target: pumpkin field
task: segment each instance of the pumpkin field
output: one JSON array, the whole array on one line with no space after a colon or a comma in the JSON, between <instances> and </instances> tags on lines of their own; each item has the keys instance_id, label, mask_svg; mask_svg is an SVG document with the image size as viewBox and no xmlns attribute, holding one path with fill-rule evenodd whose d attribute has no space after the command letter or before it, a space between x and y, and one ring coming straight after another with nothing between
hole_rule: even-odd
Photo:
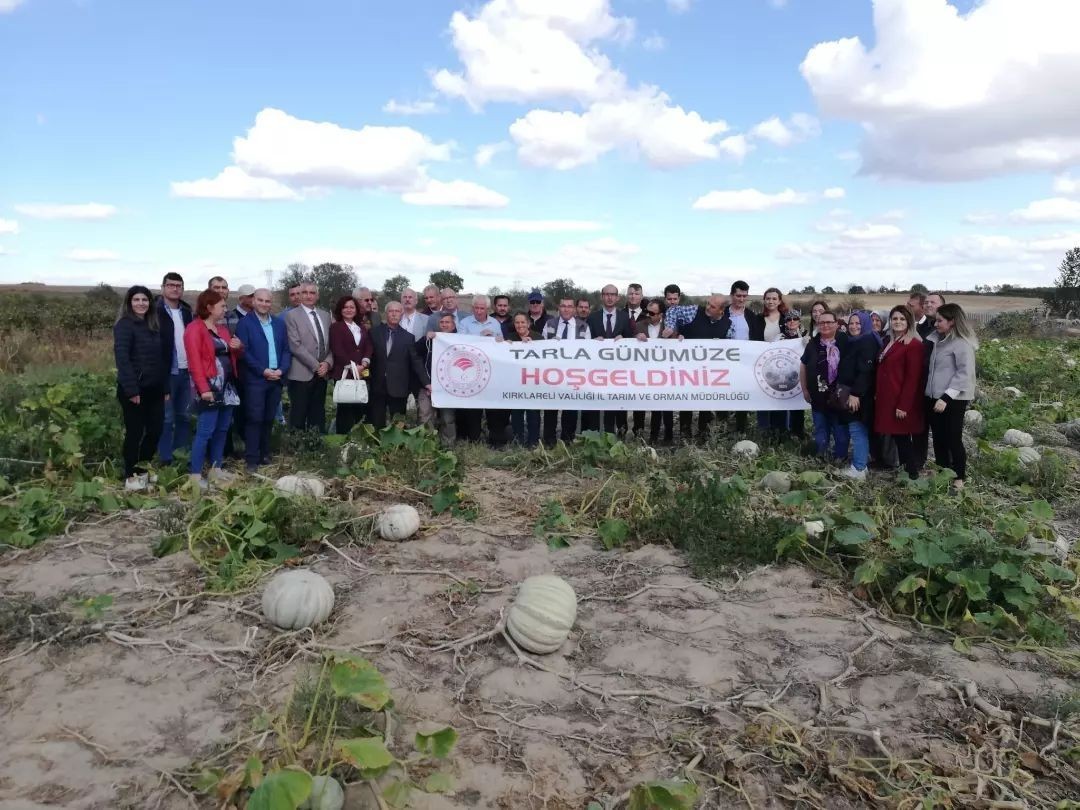
<instances>
[{"instance_id":1,"label":"pumpkin field","mask_svg":"<svg viewBox=\"0 0 1080 810\"><path fill-rule=\"evenodd\" d=\"M122 430L110 371L41 367L0 381L0 809L115 808L373 808L574 808L1080 808L1080 341L985 337L978 354L979 392L965 430L970 454L968 487L957 495L946 470L909 482L884 471L854 483L798 444L730 434L724 419L708 443L654 450L634 439L590 432L552 449L445 448L426 429L395 425L377 433L362 424L348 437L281 434L273 467L204 493L189 483L183 464L159 469L149 492L124 493L116 468Z\"/></svg>"}]
</instances>

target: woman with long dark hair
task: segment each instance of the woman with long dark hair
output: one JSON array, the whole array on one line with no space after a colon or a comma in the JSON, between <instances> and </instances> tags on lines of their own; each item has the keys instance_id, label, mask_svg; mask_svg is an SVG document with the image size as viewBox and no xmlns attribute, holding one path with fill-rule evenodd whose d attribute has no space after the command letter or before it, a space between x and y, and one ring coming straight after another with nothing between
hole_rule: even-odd
<instances>
[{"instance_id":1,"label":"woman with long dark hair","mask_svg":"<svg viewBox=\"0 0 1080 810\"><path fill-rule=\"evenodd\" d=\"M876 383L874 433L892 439L895 443L899 459L911 479L918 477L918 460L912 448L912 435L920 433L923 428L923 413L922 390L924 347L916 329L913 313L906 306L897 305L889 313L891 331L889 340L879 354Z\"/></svg>"},{"instance_id":2,"label":"woman with long dark hair","mask_svg":"<svg viewBox=\"0 0 1080 810\"><path fill-rule=\"evenodd\" d=\"M841 346L837 382L846 395L846 413L841 413L841 420L846 421L852 449L851 464L842 474L856 480L865 480L870 451L870 430L873 423L875 374L879 344L871 325L869 313L863 309L853 313L848 321L849 329L847 339Z\"/></svg>"},{"instance_id":3,"label":"woman with long dark hair","mask_svg":"<svg viewBox=\"0 0 1080 810\"><path fill-rule=\"evenodd\" d=\"M358 316L360 309L357 301L351 296L342 296L336 302L333 312L333 321L329 330L329 344L333 359L333 369L340 374L339 380L352 377L353 364L362 378L371 363L373 349L369 331ZM339 403L336 410L335 425L337 434L348 435L354 426L365 418L367 404L353 403Z\"/></svg>"},{"instance_id":4,"label":"woman with long dark hair","mask_svg":"<svg viewBox=\"0 0 1080 810\"><path fill-rule=\"evenodd\" d=\"M514 439L517 443L529 448L537 446L540 438L540 423L541 411L534 409L527 410L517 409L510 412L511 427ZM512 329L506 340L512 342L529 342L543 339L542 335L531 328L532 323L527 313L519 311L512 315Z\"/></svg>"},{"instance_id":5,"label":"woman with long dark hair","mask_svg":"<svg viewBox=\"0 0 1080 810\"><path fill-rule=\"evenodd\" d=\"M954 489L963 489L966 476L966 451L962 442L964 414L974 396L976 380L975 352L980 344L960 305L950 303L938 308L934 323L935 331L926 339L934 344L930 356L929 372L925 389L936 463L955 472Z\"/></svg>"},{"instance_id":6,"label":"woman with long dark hair","mask_svg":"<svg viewBox=\"0 0 1080 810\"><path fill-rule=\"evenodd\" d=\"M145 286L137 285L129 288L125 294L118 318L113 327L115 364L117 369L117 397L122 410L125 429L123 454L125 489L135 491L146 489L150 476L143 465L152 459L162 430L168 371L165 362L152 293Z\"/></svg>"},{"instance_id":7,"label":"woman with long dark hair","mask_svg":"<svg viewBox=\"0 0 1080 810\"><path fill-rule=\"evenodd\" d=\"M770 287L763 293L762 302L763 306L762 317L764 324L764 342L774 342L782 339L783 325L783 318L788 309L781 291L775 287ZM788 418L786 411L759 411L757 415L757 425L759 430L778 436L787 428Z\"/></svg>"}]
</instances>

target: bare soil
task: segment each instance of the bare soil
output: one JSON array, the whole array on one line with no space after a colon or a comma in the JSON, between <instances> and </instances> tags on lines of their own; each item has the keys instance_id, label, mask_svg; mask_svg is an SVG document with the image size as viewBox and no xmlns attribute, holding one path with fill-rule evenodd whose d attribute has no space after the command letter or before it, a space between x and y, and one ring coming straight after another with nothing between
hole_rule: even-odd
<instances>
[{"instance_id":1,"label":"bare soil","mask_svg":"<svg viewBox=\"0 0 1080 810\"><path fill-rule=\"evenodd\" d=\"M707 807L867 807L874 785L844 765L868 756L921 761L942 780L955 780L956 795L976 795L974 771L993 772L988 752L1012 729L972 703L969 681L990 705L1037 713L1078 683L1037 656L978 645L968 656L927 632L884 620L838 587L799 567L761 567L725 583L695 580L678 552L659 546L604 553L584 540L569 549L551 550L530 533L536 505L557 482L523 481L499 470L481 470L467 484L483 506L477 524L431 518L417 540L338 549L324 546L311 565L333 584L338 600L330 623L314 632L282 633L260 619L257 592L230 598L199 595L198 571L185 552L157 560L149 553L151 535L145 515L131 515L71 532L7 560L0 572L0 600L35 600L36 625L0 626L0 809L214 807L217 803L181 793L172 773L253 750L268 739L250 723L259 712L280 710L294 681L328 648L364 653L385 674L393 690L400 724L393 747L404 753L415 728L433 723L454 725L462 736L451 761L458 787L448 796L416 795L417 808L583 808L593 799L608 807L641 780L678 777L691 762ZM568 579L579 596L578 620L568 643L550 657L520 657L501 636L439 654L429 647L491 630L523 577L550 571ZM48 608L107 592L116 600L103 615L58 628L48 622ZM1076 774L1027 773L1019 783L1042 803L1080 795ZM346 808L373 807L370 790L348 786ZM994 779L984 778L986 796L997 795Z\"/></svg>"}]
</instances>

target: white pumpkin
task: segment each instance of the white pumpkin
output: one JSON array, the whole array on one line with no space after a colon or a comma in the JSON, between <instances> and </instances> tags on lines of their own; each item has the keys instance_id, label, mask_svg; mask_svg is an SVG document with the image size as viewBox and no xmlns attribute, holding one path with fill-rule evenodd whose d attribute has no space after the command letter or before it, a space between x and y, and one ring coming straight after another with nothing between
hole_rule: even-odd
<instances>
[{"instance_id":1,"label":"white pumpkin","mask_svg":"<svg viewBox=\"0 0 1080 810\"><path fill-rule=\"evenodd\" d=\"M1022 446L1018 448L1019 460L1023 465L1036 464L1041 460L1041 455L1034 447L1026 446Z\"/></svg>"},{"instance_id":2,"label":"white pumpkin","mask_svg":"<svg viewBox=\"0 0 1080 810\"><path fill-rule=\"evenodd\" d=\"M983 414L976 410L967 410L964 415L964 424L973 429L977 429L982 426L984 419Z\"/></svg>"},{"instance_id":3,"label":"white pumpkin","mask_svg":"<svg viewBox=\"0 0 1080 810\"><path fill-rule=\"evenodd\" d=\"M804 521L804 530L807 537L813 539L824 533L825 529L824 521L815 520L813 521Z\"/></svg>"},{"instance_id":4,"label":"white pumpkin","mask_svg":"<svg viewBox=\"0 0 1080 810\"><path fill-rule=\"evenodd\" d=\"M771 471L764 476L761 480L761 486L773 492L782 494L790 491L792 486L791 476L787 473L782 471Z\"/></svg>"},{"instance_id":5,"label":"white pumpkin","mask_svg":"<svg viewBox=\"0 0 1080 810\"><path fill-rule=\"evenodd\" d=\"M275 489L280 492L292 495L299 495L317 498L324 498L326 488L324 483L318 478L293 475L287 475L278 479L275 484Z\"/></svg>"},{"instance_id":6,"label":"white pumpkin","mask_svg":"<svg viewBox=\"0 0 1080 810\"><path fill-rule=\"evenodd\" d=\"M292 569L279 574L272 579L263 592L262 611L267 620L282 629L301 629L323 623L332 611L335 601L334 592L330 585L321 575L306 569Z\"/></svg>"},{"instance_id":7,"label":"white pumpkin","mask_svg":"<svg viewBox=\"0 0 1080 810\"><path fill-rule=\"evenodd\" d=\"M1008 394L1014 398L1018 398L1024 395L1022 393L1018 388L1012 386L1008 386L1003 389L1004 393Z\"/></svg>"},{"instance_id":8,"label":"white pumpkin","mask_svg":"<svg viewBox=\"0 0 1080 810\"><path fill-rule=\"evenodd\" d=\"M1072 358L1067 358L1065 361L1065 365L1070 368L1075 368L1077 365L1077 361Z\"/></svg>"},{"instance_id":9,"label":"white pumpkin","mask_svg":"<svg viewBox=\"0 0 1080 810\"><path fill-rule=\"evenodd\" d=\"M420 526L420 517L417 511L413 506L406 504L397 504L384 509L377 518L377 528L380 535L383 539L394 541L404 540L415 534Z\"/></svg>"},{"instance_id":10,"label":"white pumpkin","mask_svg":"<svg viewBox=\"0 0 1080 810\"><path fill-rule=\"evenodd\" d=\"M344 792L341 786L333 777L318 775L312 777L312 790L308 799L300 805L300 810L341 810L344 805Z\"/></svg>"},{"instance_id":11,"label":"white pumpkin","mask_svg":"<svg viewBox=\"0 0 1080 810\"><path fill-rule=\"evenodd\" d=\"M1032 435L1028 433L1015 429L1010 429L1005 432L1002 440L1004 444L1014 447L1032 447L1034 443Z\"/></svg>"},{"instance_id":12,"label":"white pumpkin","mask_svg":"<svg viewBox=\"0 0 1080 810\"><path fill-rule=\"evenodd\" d=\"M752 459L759 455L759 447L755 442L748 440L741 440L733 446L733 453Z\"/></svg>"},{"instance_id":13,"label":"white pumpkin","mask_svg":"<svg viewBox=\"0 0 1080 810\"><path fill-rule=\"evenodd\" d=\"M515 642L527 651L538 654L547 654L557 651L567 639L576 618L576 595L572 587L562 578L552 575L540 575L527 578L520 587L518 594L507 615L506 628Z\"/></svg>"}]
</instances>

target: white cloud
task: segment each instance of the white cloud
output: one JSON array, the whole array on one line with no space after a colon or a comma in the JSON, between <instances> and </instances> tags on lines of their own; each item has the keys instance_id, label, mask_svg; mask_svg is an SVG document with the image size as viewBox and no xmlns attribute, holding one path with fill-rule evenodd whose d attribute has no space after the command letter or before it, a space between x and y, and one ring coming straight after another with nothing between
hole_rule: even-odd
<instances>
[{"instance_id":1,"label":"white cloud","mask_svg":"<svg viewBox=\"0 0 1080 810\"><path fill-rule=\"evenodd\" d=\"M411 102L399 102L395 99L391 99L386 102L382 108L383 112L390 114L411 116L414 115L426 115L440 112L440 109L434 101L428 100L419 100Z\"/></svg>"},{"instance_id":2,"label":"white cloud","mask_svg":"<svg viewBox=\"0 0 1080 810\"><path fill-rule=\"evenodd\" d=\"M472 182L457 180L446 182L430 179L422 189L403 193L402 200L407 204L423 206L437 206L475 208L502 208L509 204L509 198L502 194Z\"/></svg>"},{"instance_id":3,"label":"white cloud","mask_svg":"<svg viewBox=\"0 0 1080 810\"><path fill-rule=\"evenodd\" d=\"M667 45L667 41L663 36L654 33L642 40L642 46L646 51L657 52L664 50Z\"/></svg>"},{"instance_id":4,"label":"white cloud","mask_svg":"<svg viewBox=\"0 0 1080 810\"><path fill-rule=\"evenodd\" d=\"M581 102L610 97L623 89L626 79L594 45L599 40L626 40L633 32L632 20L612 16L609 0L489 0L473 18L459 10L452 15L450 26L454 47L463 67L461 73L438 69L431 78L434 87L447 96L463 99L476 109L491 101L522 102L561 98L575 99Z\"/></svg>"},{"instance_id":5,"label":"white cloud","mask_svg":"<svg viewBox=\"0 0 1080 810\"><path fill-rule=\"evenodd\" d=\"M110 218L116 214L118 210L114 205L96 203L74 204L28 203L13 206L17 212L32 218L51 220L82 220L86 221L103 220Z\"/></svg>"},{"instance_id":6,"label":"white cloud","mask_svg":"<svg viewBox=\"0 0 1080 810\"><path fill-rule=\"evenodd\" d=\"M1053 188L1055 193L1065 196L1071 196L1080 195L1080 178L1076 178L1069 175L1062 175L1055 178Z\"/></svg>"},{"instance_id":7,"label":"white cloud","mask_svg":"<svg viewBox=\"0 0 1080 810\"><path fill-rule=\"evenodd\" d=\"M607 283L623 284L632 275L635 279L641 274L634 264L634 259L641 251L637 245L623 242L611 237L604 237L583 243L565 245L547 255L538 255L533 251L518 251L496 259L479 262L471 267L471 275L466 279L469 284L486 288L492 283L518 286L531 285L536 279L571 278L585 289L596 289ZM479 284L473 281L474 276L481 278Z\"/></svg>"},{"instance_id":8,"label":"white cloud","mask_svg":"<svg viewBox=\"0 0 1080 810\"><path fill-rule=\"evenodd\" d=\"M1011 220L1027 223L1067 222L1080 222L1080 201L1059 197L1034 201L1024 208L1013 211L1010 216Z\"/></svg>"},{"instance_id":9,"label":"white cloud","mask_svg":"<svg viewBox=\"0 0 1080 810\"><path fill-rule=\"evenodd\" d=\"M580 220L532 220L510 219L481 219L477 218L447 222L444 226L494 232L529 233L577 232L589 232L605 230L608 226L596 221Z\"/></svg>"},{"instance_id":10,"label":"white cloud","mask_svg":"<svg viewBox=\"0 0 1080 810\"><path fill-rule=\"evenodd\" d=\"M25 1L23 0L0 0L0 14L3 14L12 12Z\"/></svg>"},{"instance_id":11,"label":"white cloud","mask_svg":"<svg viewBox=\"0 0 1080 810\"><path fill-rule=\"evenodd\" d=\"M874 0L874 45L870 50L857 36L819 44L810 50L800 68L821 110L826 115L863 124L863 173L926 180L964 180L1011 172L1038 170L1056 171L1080 161L1080 115L1064 99L1074 98L1080 60L1075 34L1080 25L1080 3L1063 0L984 0L964 14L945 0Z\"/></svg>"},{"instance_id":12,"label":"white cloud","mask_svg":"<svg viewBox=\"0 0 1080 810\"><path fill-rule=\"evenodd\" d=\"M497 154L510 148L510 144L505 142L496 142L498 143L483 144L477 148L474 158L475 164L479 167L484 167L490 164Z\"/></svg>"},{"instance_id":13,"label":"white cloud","mask_svg":"<svg viewBox=\"0 0 1080 810\"><path fill-rule=\"evenodd\" d=\"M997 214L985 212L978 212L968 214L963 217L964 224L981 225L993 223L999 220L999 216Z\"/></svg>"},{"instance_id":14,"label":"white cloud","mask_svg":"<svg viewBox=\"0 0 1080 810\"><path fill-rule=\"evenodd\" d=\"M694 0L667 0L667 8L674 13L679 14L687 12L690 8Z\"/></svg>"},{"instance_id":15,"label":"white cloud","mask_svg":"<svg viewBox=\"0 0 1080 810\"><path fill-rule=\"evenodd\" d=\"M420 132L408 127L365 126L358 130L345 128L333 123L302 120L276 109L266 108L259 112L246 136L235 138L233 155L236 164L250 176L272 179L296 188L311 186L328 187L378 188L393 191L409 191L424 187L424 165L431 161L448 160L451 146L436 144Z\"/></svg>"},{"instance_id":16,"label":"white cloud","mask_svg":"<svg viewBox=\"0 0 1080 810\"><path fill-rule=\"evenodd\" d=\"M15 235L19 233L20 228L18 222L14 220L0 219L0 234L8 234Z\"/></svg>"},{"instance_id":17,"label":"white cloud","mask_svg":"<svg viewBox=\"0 0 1080 810\"><path fill-rule=\"evenodd\" d=\"M71 249L64 256L66 259L79 262L93 262L116 261L120 259L119 254L112 250L96 249Z\"/></svg>"},{"instance_id":18,"label":"white cloud","mask_svg":"<svg viewBox=\"0 0 1080 810\"><path fill-rule=\"evenodd\" d=\"M804 113L794 113L786 124L777 115L758 124L750 130L750 135L758 139L766 140L780 147L786 147L810 138L820 135L821 130L818 120L812 116Z\"/></svg>"},{"instance_id":19,"label":"white cloud","mask_svg":"<svg viewBox=\"0 0 1080 810\"><path fill-rule=\"evenodd\" d=\"M898 238L904 233L896 225L867 223L863 225L844 230L841 234L846 239L860 242L890 240Z\"/></svg>"},{"instance_id":20,"label":"white cloud","mask_svg":"<svg viewBox=\"0 0 1080 810\"><path fill-rule=\"evenodd\" d=\"M843 199L846 195L845 189L841 187L832 187L824 190L822 194L823 198L832 200L839 199Z\"/></svg>"},{"instance_id":21,"label":"white cloud","mask_svg":"<svg viewBox=\"0 0 1080 810\"><path fill-rule=\"evenodd\" d=\"M692 207L696 210L731 212L758 212L786 206L806 204L812 198L809 194L797 192L789 188L777 193L770 194L752 189L720 191L711 191L695 201Z\"/></svg>"},{"instance_id":22,"label":"white cloud","mask_svg":"<svg viewBox=\"0 0 1080 810\"><path fill-rule=\"evenodd\" d=\"M726 155L740 160L748 147L744 139L728 138L718 142L718 137L729 129L725 121L706 121L696 112L671 105L669 97L656 88L646 87L623 99L593 103L583 114L567 111L533 110L511 124L510 133L517 145L520 159L527 164L564 170L594 162L603 155L618 149L641 155L653 166L671 168Z\"/></svg>"},{"instance_id":23,"label":"white cloud","mask_svg":"<svg viewBox=\"0 0 1080 810\"><path fill-rule=\"evenodd\" d=\"M229 200L297 200L302 199L300 194L282 183L266 177L252 177L238 167L229 165L216 178L173 182L170 185L172 196L188 198L205 198Z\"/></svg>"}]
</instances>

